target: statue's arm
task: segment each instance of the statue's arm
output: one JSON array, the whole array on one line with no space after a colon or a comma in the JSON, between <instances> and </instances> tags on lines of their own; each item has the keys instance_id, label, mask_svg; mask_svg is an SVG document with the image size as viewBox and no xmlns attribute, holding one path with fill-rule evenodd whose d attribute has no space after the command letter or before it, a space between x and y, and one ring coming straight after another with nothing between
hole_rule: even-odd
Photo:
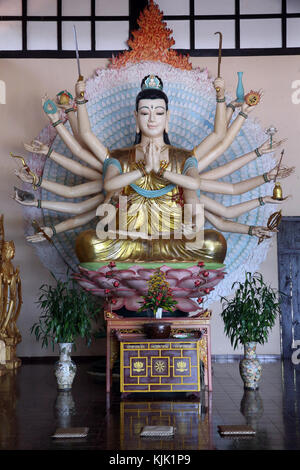
<instances>
[{"instance_id":1,"label":"statue's arm","mask_svg":"<svg viewBox=\"0 0 300 470\"><path fill-rule=\"evenodd\" d=\"M98 193L102 192L102 178L97 180L98 181L93 181L77 185L71 186L67 186L54 182L44 179L42 179L40 186L42 188L53 193L66 198L74 198L87 196Z\"/></svg>"},{"instance_id":2,"label":"statue's arm","mask_svg":"<svg viewBox=\"0 0 300 470\"><path fill-rule=\"evenodd\" d=\"M225 92L225 84L222 78L217 78L214 83L214 86L216 90L216 98L217 100L213 132L206 137L199 145L195 147L194 151L195 157L199 160L203 157L225 137L227 129L227 117L226 113Z\"/></svg>"},{"instance_id":3,"label":"statue's arm","mask_svg":"<svg viewBox=\"0 0 300 470\"><path fill-rule=\"evenodd\" d=\"M34 140L29 144L24 143L24 148L28 151L32 153L39 154L43 155L52 160L70 172L74 174L82 177L89 180L96 180L102 177L100 172L90 168L70 158L58 153L50 147L37 140Z\"/></svg>"},{"instance_id":4,"label":"statue's arm","mask_svg":"<svg viewBox=\"0 0 300 470\"><path fill-rule=\"evenodd\" d=\"M206 180L213 180L221 178L226 176L241 168L258 157L267 153L269 153L278 148L285 141L283 140L277 142L273 142L272 149L269 140L263 144L256 149L223 165L213 169L206 172L201 173L201 178L204 178Z\"/></svg>"},{"instance_id":5,"label":"statue's arm","mask_svg":"<svg viewBox=\"0 0 300 470\"><path fill-rule=\"evenodd\" d=\"M224 138L212 149L199 159L197 154L195 154L196 158L199 160L198 167L199 172L204 170L209 165L216 160L219 156L223 154L232 143L235 138L239 132L247 117L246 111L249 111L249 107L245 102L242 106L242 114L239 113L231 125L228 129Z\"/></svg>"},{"instance_id":6,"label":"statue's arm","mask_svg":"<svg viewBox=\"0 0 300 470\"><path fill-rule=\"evenodd\" d=\"M102 164L109 154L108 150L92 131L86 106L86 100L80 94L85 92L85 81L78 81L75 87L77 108L77 112L78 128L79 136L82 140Z\"/></svg>"},{"instance_id":7,"label":"statue's arm","mask_svg":"<svg viewBox=\"0 0 300 470\"><path fill-rule=\"evenodd\" d=\"M13 199L17 202L22 205L34 207L51 210L64 213L79 215L96 208L103 201L104 197L102 193L80 202L75 203L69 202L59 201L41 200L35 199L32 194L15 188Z\"/></svg>"},{"instance_id":8,"label":"statue's arm","mask_svg":"<svg viewBox=\"0 0 300 470\"><path fill-rule=\"evenodd\" d=\"M277 232L277 229L271 230L267 227L259 226L251 226L232 221L226 220L221 217L211 213L205 210L205 218L218 230L225 232L245 234L256 236L259 238L262 237L270 238L272 232Z\"/></svg>"},{"instance_id":9,"label":"statue's arm","mask_svg":"<svg viewBox=\"0 0 300 470\"><path fill-rule=\"evenodd\" d=\"M71 152L81 160L85 162L93 168L97 170L101 170L102 166L101 164L89 150L84 149L76 139L66 128L63 123L60 119L60 116L58 112L52 113L46 113L48 118L49 119L59 135ZM43 99L43 108L45 105L46 100Z\"/></svg>"},{"instance_id":10,"label":"statue's arm","mask_svg":"<svg viewBox=\"0 0 300 470\"><path fill-rule=\"evenodd\" d=\"M230 206L226 206L201 193L200 202L204 204L205 209L214 214L222 217L232 219L259 207L267 203L276 204L282 204L289 196L281 201L272 199L272 196L264 196L250 200Z\"/></svg>"},{"instance_id":11,"label":"statue's arm","mask_svg":"<svg viewBox=\"0 0 300 470\"><path fill-rule=\"evenodd\" d=\"M49 227L42 227L42 230L46 233L49 238L53 237L54 233L61 233L85 225L96 217L96 212L93 208L93 210L86 212L82 214L66 220L55 225L53 228ZM35 243L45 241L45 238L42 232L38 232L37 234L28 236L25 239L29 242Z\"/></svg>"},{"instance_id":12,"label":"statue's arm","mask_svg":"<svg viewBox=\"0 0 300 470\"><path fill-rule=\"evenodd\" d=\"M104 170L104 182L103 186L104 190L108 193L112 193L125 187L133 183L137 180L141 178L143 175L142 171L139 169L134 170L129 172L123 173L120 165L114 164L113 163L108 166L106 171ZM110 160L116 160L114 159L108 159L107 162L110 162Z\"/></svg>"},{"instance_id":13,"label":"statue's arm","mask_svg":"<svg viewBox=\"0 0 300 470\"><path fill-rule=\"evenodd\" d=\"M237 195L242 194L255 188L265 183L270 181L266 173L265 175L266 181L263 175L261 175L236 183L221 182L219 181L205 180L200 177L200 190L206 191L218 194L222 194Z\"/></svg>"}]
</instances>

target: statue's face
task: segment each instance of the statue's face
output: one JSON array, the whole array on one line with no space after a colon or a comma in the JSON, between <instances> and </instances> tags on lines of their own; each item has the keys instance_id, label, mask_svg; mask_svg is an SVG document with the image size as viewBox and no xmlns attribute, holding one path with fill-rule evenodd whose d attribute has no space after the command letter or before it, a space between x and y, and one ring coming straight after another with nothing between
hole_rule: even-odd
<instances>
[{"instance_id":1,"label":"statue's face","mask_svg":"<svg viewBox=\"0 0 300 470\"><path fill-rule=\"evenodd\" d=\"M152 138L163 136L163 133L166 128L168 120L168 113L166 109L166 102L162 99L140 99L138 106L138 110L136 114L137 123L140 130L143 135L147 137Z\"/></svg>"}]
</instances>

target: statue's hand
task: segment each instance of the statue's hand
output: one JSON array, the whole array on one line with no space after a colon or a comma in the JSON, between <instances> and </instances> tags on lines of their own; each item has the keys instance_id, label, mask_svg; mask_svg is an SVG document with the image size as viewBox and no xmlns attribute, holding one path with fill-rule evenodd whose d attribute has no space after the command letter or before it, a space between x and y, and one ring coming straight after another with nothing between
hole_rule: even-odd
<instances>
[{"instance_id":1,"label":"statue's hand","mask_svg":"<svg viewBox=\"0 0 300 470\"><path fill-rule=\"evenodd\" d=\"M153 166L153 170L156 174L157 173L160 171L160 162L161 146L160 146L153 142L150 143L151 147L152 156Z\"/></svg>"},{"instance_id":2,"label":"statue's hand","mask_svg":"<svg viewBox=\"0 0 300 470\"><path fill-rule=\"evenodd\" d=\"M214 83L214 87L216 91L217 97L221 99L224 98L225 90L225 84L224 80L220 77L219 77L215 79Z\"/></svg>"},{"instance_id":3,"label":"statue's hand","mask_svg":"<svg viewBox=\"0 0 300 470\"><path fill-rule=\"evenodd\" d=\"M27 241L33 243L42 242L46 240L46 238L43 233L44 232L39 232L34 235L28 236L26 238ZM49 238L52 238L53 234L53 230L49 227L41 227L42 229Z\"/></svg>"},{"instance_id":4,"label":"statue's hand","mask_svg":"<svg viewBox=\"0 0 300 470\"><path fill-rule=\"evenodd\" d=\"M150 143L147 144L142 147L142 148L145 158L145 170L148 175L152 170L153 168L153 154L151 150Z\"/></svg>"},{"instance_id":5,"label":"statue's hand","mask_svg":"<svg viewBox=\"0 0 300 470\"><path fill-rule=\"evenodd\" d=\"M260 153L260 154L264 154L272 152L275 149L279 148L287 139L283 139L279 141L273 141L272 144L272 148L270 142L270 141L268 138L267 141L262 144L258 149Z\"/></svg>"},{"instance_id":6,"label":"statue's hand","mask_svg":"<svg viewBox=\"0 0 300 470\"><path fill-rule=\"evenodd\" d=\"M263 196L263 198L262 198L265 203L276 204L281 204L285 202L287 200L291 198L291 195L289 195L282 199L283 200L274 199L270 196Z\"/></svg>"},{"instance_id":7,"label":"statue's hand","mask_svg":"<svg viewBox=\"0 0 300 470\"><path fill-rule=\"evenodd\" d=\"M278 170L278 163L274 168L270 170L267 174L269 180L275 180L276 177L280 179L282 179L286 178L292 174L295 170L295 167L282 167ZM278 175L277 172L277 170L278 171Z\"/></svg>"},{"instance_id":8,"label":"statue's hand","mask_svg":"<svg viewBox=\"0 0 300 470\"><path fill-rule=\"evenodd\" d=\"M259 238L271 238L271 234L279 231L276 228L271 230L267 227L259 226L254 226L252 229L252 235L253 235Z\"/></svg>"},{"instance_id":9,"label":"statue's hand","mask_svg":"<svg viewBox=\"0 0 300 470\"><path fill-rule=\"evenodd\" d=\"M75 90L76 98L81 99L82 99L82 93L84 94L86 90L86 84L84 80L80 80L76 82L75 86Z\"/></svg>"},{"instance_id":10,"label":"statue's hand","mask_svg":"<svg viewBox=\"0 0 300 470\"><path fill-rule=\"evenodd\" d=\"M25 167L20 169L15 169L14 171L16 176L22 180L22 181L26 183L33 184L34 180L34 178L32 174L29 174Z\"/></svg>"},{"instance_id":11,"label":"statue's hand","mask_svg":"<svg viewBox=\"0 0 300 470\"><path fill-rule=\"evenodd\" d=\"M73 98L71 94L66 90L62 94L56 95L55 104L56 102L57 107L58 107L63 110L70 109L72 106L73 102ZM66 103L60 101L66 101L66 99L64 100L63 97L67 95L68 97L67 101Z\"/></svg>"},{"instance_id":12,"label":"statue's hand","mask_svg":"<svg viewBox=\"0 0 300 470\"><path fill-rule=\"evenodd\" d=\"M49 150L49 147L41 142L37 140L34 140L29 144L24 143L24 147L27 151L38 154L47 155Z\"/></svg>"},{"instance_id":13,"label":"statue's hand","mask_svg":"<svg viewBox=\"0 0 300 470\"><path fill-rule=\"evenodd\" d=\"M26 191L24 191L18 188L14 187L14 194L12 198L17 202L21 204L21 205L32 206L37 206L37 201L32 194Z\"/></svg>"},{"instance_id":14,"label":"statue's hand","mask_svg":"<svg viewBox=\"0 0 300 470\"><path fill-rule=\"evenodd\" d=\"M55 111L57 112L51 113L46 113L46 114L48 118L51 122L57 122L60 118L59 112ZM42 96L42 103L43 109L47 100L49 99L47 95L46 94L43 98Z\"/></svg>"},{"instance_id":15,"label":"statue's hand","mask_svg":"<svg viewBox=\"0 0 300 470\"><path fill-rule=\"evenodd\" d=\"M253 110L257 105L253 106L248 105L246 102L244 102L241 107L241 111L247 114ZM258 104L262 101L263 95L264 94L262 89L261 88L258 92L260 96L260 100Z\"/></svg>"}]
</instances>

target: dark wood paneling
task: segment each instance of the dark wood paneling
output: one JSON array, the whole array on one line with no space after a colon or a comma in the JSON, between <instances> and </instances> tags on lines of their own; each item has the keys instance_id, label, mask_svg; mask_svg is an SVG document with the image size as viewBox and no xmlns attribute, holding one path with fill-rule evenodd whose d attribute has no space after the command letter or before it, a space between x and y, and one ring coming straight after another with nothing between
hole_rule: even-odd
<instances>
[{"instance_id":1,"label":"dark wood paneling","mask_svg":"<svg viewBox=\"0 0 300 470\"><path fill-rule=\"evenodd\" d=\"M283 217L278 235L278 268L279 290L286 295L282 297L281 330L282 352L284 358L290 358L293 351L293 344L294 340L300 340L300 248L300 217Z\"/></svg>"}]
</instances>

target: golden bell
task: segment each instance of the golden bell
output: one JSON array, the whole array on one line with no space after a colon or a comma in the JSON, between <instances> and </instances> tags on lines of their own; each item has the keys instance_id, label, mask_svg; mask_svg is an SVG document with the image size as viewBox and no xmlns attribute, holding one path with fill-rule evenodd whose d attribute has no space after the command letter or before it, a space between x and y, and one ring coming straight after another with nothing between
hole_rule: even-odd
<instances>
[{"instance_id":1,"label":"golden bell","mask_svg":"<svg viewBox=\"0 0 300 470\"><path fill-rule=\"evenodd\" d=\"M272 199L277 200L282 200L283 198L283 194L281 186L279 182L276 182L273 190L273 194Z\"/></svg>"}]
</instances>

